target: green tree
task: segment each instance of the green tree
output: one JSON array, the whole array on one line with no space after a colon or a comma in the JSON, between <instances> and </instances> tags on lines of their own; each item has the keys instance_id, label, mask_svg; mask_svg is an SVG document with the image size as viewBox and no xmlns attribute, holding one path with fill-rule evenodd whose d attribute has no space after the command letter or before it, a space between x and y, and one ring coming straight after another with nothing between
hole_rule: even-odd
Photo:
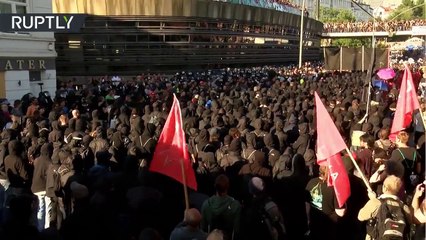
<instances>
[{"instance_id":1,"label":"green tree","mask_svg":"<svg viewBox=\"0 0 426 240\"><path fill-rule=\"evenodd\" d=\"M344 22L354 22L356 19L354 15L351 10L345 9L334 9L321 7L320 10L320 21L325 22L323 23ZM362 39L344 38L341 38L337 39L333 39L331 45L331 46L352 47L360 47L364 45L366 46L370 44L371 46L371 40L363 38Z\"/></svg>"},{"instance_id":2,"label":"green tree","mask_svg":"<svg viewBox=\"0 0 426 240\"><path fill-rule=\"evenodd\" d=\"M332 46L347 47L358 47L367 46L367 47L371 46L371 38L355 38L357 39L351 38L337 38L339 39L334 39L331 44Z\"/></svg>"},{"instance_id":3,"label":"green tree","mask_svg":"<svg viewBox=\"0 0 426 240\"><path fill-rule=\"evenodd\" d=\"M416 6L413 11L414 15L415 16L421 18L426 18L425 13L425 0L417 0L415 6Z\"/></svg>"},{"instance_id":4,"label":"green tree","mask_svg":"<svg viewBox=\"0 0 426 240\"><path fill-rule=\"evenodd\" d=\"M424 8L425 0L417 0L416 2L412 0L403 0L401 4L396 8L388 18L388 19L405 20L410 20L418 18L425 18L424 14L425 14Z\"/></svg>"},{"instance_id":5,"label":"green tree","mask_svg":"<svg viewBox=\"0 0 426 240\"><path fill-rule=\"evenodd\" d=\"M325 22L323 23L334 22L350 22L355 21L355 17L353 13L350 10L346 9L334 9L321 7L320 10L320 21Z\"/></svg>"}]
</instances>

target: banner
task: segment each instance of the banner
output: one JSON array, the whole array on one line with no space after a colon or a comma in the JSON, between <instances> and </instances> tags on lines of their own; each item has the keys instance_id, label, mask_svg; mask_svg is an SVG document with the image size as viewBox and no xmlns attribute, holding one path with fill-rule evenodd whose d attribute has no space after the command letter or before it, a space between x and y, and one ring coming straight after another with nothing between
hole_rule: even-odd
<instances>
[{"instance_id":1,"label":"banner","mask_svg":"<svg viewBox=\"0 0 426 240\"><path fill-rule=\"evenodd\" d=\"M342 57L340 57L340 53L341 49L338 47L329 47L323 49L324 53L324 57L325 67L326 70L340 70L340 66L343 71L351 71L355 70L358 71L362 71L362 60L363 48L342 48ZM376 48L375 69L376 70L383 68L388 66L388 49ZM367 70L370 66L372 48L364 48L364 70ZM339 60L342 59L342 62Z\"/></svg>"}]
</instances>

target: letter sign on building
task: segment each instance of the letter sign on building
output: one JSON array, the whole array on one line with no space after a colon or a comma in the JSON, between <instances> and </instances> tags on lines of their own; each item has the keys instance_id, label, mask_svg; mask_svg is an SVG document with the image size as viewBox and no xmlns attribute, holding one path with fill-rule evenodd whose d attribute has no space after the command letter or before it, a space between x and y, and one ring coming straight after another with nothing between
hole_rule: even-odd
<instances>
[{"instance_id":1,"label":"letter sign on building","mask_svg":"<svg viewBox=\"0 0 426 240\"><path fill-rule=\"evenodd\" d=\"M0 71L21 70L40 70L55 69L55 59L53 58L39 59L8 59L0 58Z\"/></svg>"}]
</instances>

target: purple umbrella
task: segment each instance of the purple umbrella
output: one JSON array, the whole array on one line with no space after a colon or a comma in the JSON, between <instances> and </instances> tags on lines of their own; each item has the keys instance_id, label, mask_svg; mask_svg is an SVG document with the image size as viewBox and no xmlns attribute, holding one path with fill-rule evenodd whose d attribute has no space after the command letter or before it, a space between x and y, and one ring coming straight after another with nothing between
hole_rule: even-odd
<instances>
[{"instance_id":1,"label":"purple umbrella","mask_svg":"<svg viewBox=\"0 0 426 240\"><path fill-rule=\"evenodd\" d=\"M377 73L377 76L381 79L386 80L393 79L396 75L393 69L391 68L382 68L384 69L380 69Z\"/></svg>"}]
</instances>

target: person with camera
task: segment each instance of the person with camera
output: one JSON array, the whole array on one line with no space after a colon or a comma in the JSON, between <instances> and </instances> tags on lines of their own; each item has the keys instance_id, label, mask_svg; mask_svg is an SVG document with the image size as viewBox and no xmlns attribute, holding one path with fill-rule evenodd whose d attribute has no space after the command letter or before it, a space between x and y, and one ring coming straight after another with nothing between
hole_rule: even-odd
<instances>
[{"instance_id":1,"label":"person with camera","mask_svg":"<svg viewBox=\"0 0 426 240\"><path fill-rule=\"evenodd\" d=\"M426 238L425 234L426 230L425 226L426 220L426 208L425 193L425 189L426 179L424 182L418 185L417 186L414 194L413 199L411 206L412 206L414 215L414 223L416 223L416 227L415 234L413 240L423 240Z\"/></svg>"}]
</instances>

